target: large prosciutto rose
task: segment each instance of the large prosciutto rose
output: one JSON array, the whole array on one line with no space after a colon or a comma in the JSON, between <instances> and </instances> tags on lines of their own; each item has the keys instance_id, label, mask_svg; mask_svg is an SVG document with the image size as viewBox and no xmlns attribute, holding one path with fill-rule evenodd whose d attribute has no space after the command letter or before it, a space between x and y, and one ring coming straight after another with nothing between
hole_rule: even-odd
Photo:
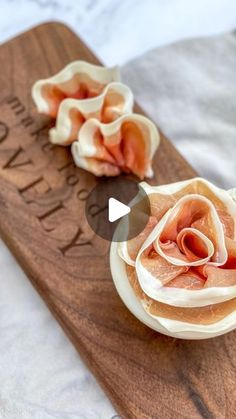
<instances>
[{"instance_id":1,"label":"large prosciutto rose","mask_svg":"<svg viewBox=\"0 0 236 419\"><path fill-rule=\"evenodd\" d=\"M143 319L139 308L139 318L152 327L164 333L180 337L201 338L218 335L233 329L236 325L236 203L233 194L216 187L206 180L199 178L163 186L152 187L144 183L141 184L149 196L151 208L151 216L145 229L140 235L133 239L116 246L116 252L123 261L118 261L119 266L126 269L127 282L134 292L136 301L142 304ZM113 248L112 269L116 285L120 288L118 270L114 275L114 245ZM118 289L123 299L127 301L125 295L124 278L121 291ZM130 310L135 311L130 305L128 302Z\"/></svg>"}]
</instances>

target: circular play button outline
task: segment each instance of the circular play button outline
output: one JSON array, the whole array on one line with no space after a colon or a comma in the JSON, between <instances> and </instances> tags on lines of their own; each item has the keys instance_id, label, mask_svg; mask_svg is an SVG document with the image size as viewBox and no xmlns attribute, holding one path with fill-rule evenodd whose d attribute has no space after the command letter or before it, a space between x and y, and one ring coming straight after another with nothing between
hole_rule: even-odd
<instances>
[{"instance_id":1,"label":"circular play button outline","mask_svg":"<svg viewBox=\"0 0 236 419\"><path fill-rule=\"evenodd\" d=\"M108 241L122 242L134 238L143 231L147 224L150 216L150 204L148 196L142 187L140 183L125 176L121 176L114 178L103 178L99 179L97 184L89 193L85 208L86 216L88 223L96 235L97 235Z\"/></svg>"}]
</instances>

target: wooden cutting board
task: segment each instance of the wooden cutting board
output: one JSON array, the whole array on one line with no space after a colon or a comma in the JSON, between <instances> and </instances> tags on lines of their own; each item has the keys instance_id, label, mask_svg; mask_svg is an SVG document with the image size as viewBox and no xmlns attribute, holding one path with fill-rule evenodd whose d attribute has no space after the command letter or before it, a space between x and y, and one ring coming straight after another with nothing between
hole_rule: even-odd
<instances>
[{"instance_id":1,"label":"wooden cutting board","mask_svg":"<svg viewBox=\"0 0 236 419\"><path fill-rule=\"evenodd\" d=\"M81 59L98 64L97 59L79 39L65 26L57 23L48 23L31 30L0 47L0 227L1 235L92 371L123 418L236 418L235 387L235 358L236 336L233 332L225 336L205 341L182 341L161 335L149 329L133 317L122 303L116 292L111 278L109 266L109 244L93 234L86 223L84 209L87 195L96 181L92 175L74 167L68 149L53 146L48 143L48 131L50 120L37 114L31 99L31 87L35 80L52 75L72 60ZM159 184L189 178L196 174L166 138L162 136L161 145L156 156L154 183ZM141 112L140 108L136 105L136 111Z\"/></svg>"}]
</instances>

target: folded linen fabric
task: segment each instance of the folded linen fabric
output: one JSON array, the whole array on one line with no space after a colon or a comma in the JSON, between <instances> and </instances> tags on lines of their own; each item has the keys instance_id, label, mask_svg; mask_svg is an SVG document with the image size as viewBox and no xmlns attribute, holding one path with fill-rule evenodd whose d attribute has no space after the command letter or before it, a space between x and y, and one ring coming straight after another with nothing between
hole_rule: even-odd
<instances>
[{"instance_id":1,"label":"folded linen fabric","mask_svg":"<svg viewBox=\"0 0 236 419\"><path fill-rule=\"evenodd\" d=\"M202 176L224 188L235 187L236 163L236 31L219 36L182 41L163 48L157 48L126 64L122 70L122 80L130 86L137 101L173 142L180 151L198 172Z\"/></svg>"}]
</instances>

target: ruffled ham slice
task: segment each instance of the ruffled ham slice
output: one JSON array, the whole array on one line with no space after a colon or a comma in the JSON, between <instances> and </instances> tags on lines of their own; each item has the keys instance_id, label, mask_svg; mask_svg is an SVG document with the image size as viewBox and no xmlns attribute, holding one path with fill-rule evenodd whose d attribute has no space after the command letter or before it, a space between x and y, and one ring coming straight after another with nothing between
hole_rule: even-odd
<instances>
[{"instance_id":1,"label":"ruffled ham slice","mask_svg":"<svg viewBox=\"0 0 236 419\"><path fill-rule=\"evenodd\" d=\"M103 123L109 123L126 113L132 112L133 104L133 96L131 91L128 87L121 83L113 82L104 88L101 94L91 99L84 100L76 99L64 99L59 106L56 124L56 126L49 131L50 141L55 144L64 145L68 145L78 139L78 135L81 128L85 121L91 118L99 119Z\"/></svg>"},{"instance_id":2,"label":"ruffled ham slice","mask_svg":"<svg viewBox=\"0 0 236 419\"><path fill-rule=\"evenodd\" d=\"M117 68L107 68L93 65L83 61L76 61L71 63L54 76L47 79L37 81L34 85L32 91L32 95L39 112L46 114L54 118L56 117L60 103L66 98L83 99L93 98L100 95L106 85L113 81L119 81L120 78L119 73Z\"/></svg>"},{"instance_id":3,"label":"ruffled ham slice","mask_svg":"<svg viewBox=\"0 0 236 419\"><path fill-rule=\"evenodd\" d=\"M192 194L196 194L208 198L214 206L217 212L223 227L224 233L228 238L236 239L236 225L235 221L236 217L236 209L234 201L233 203L233 198L236 194L234 189L229 192L218 188L206 180L201 178L196 178L189 180L170 184L153 187L145 183L141 183L143 188L149 196L152 210L151 212L158 220L164 215L169 208L173 207L175 203L177 203L180 198Z\"/></svg>"},{"instance_id":4,"label":"ruffled ham slice","mask_svg":"<svg viewBox=\"0 0 236 419\"><path fill-rule=\"evenodd\" d=\"M134 268L130 266L127 266L127 275L131 285L136 295L142 303L145 310L148 313L159 320L161 318L166 320L162 324L166 326L168 320L174 320L180 322L179 328L182 322L182 324L187 323L199 325L208 325L216 323L233 313L236 309L236 298L224 302L202 307L176 307L153 300L146 295L141 288ZM186 324L182 328L186 327Z\"/></svg>"},{"instance_id":5,"label":"ruffled ham slice","mask_svg":"<svg viewBox=\"0 0 236 419\"><path fill-rule=\"evenodd\" d=\"M78 141L73 142L72 147L72 152L75 163L80 167L84 167L90 164L90 171L98 176L101 175L113 176L121 172L132 173L142 179L145 177L150 177L153 173L151 164L153 156L159 144L160 138L156 126L148 119L143 116L135 114L131 114L122 116L113 122L108 124L104 124L95 119L90 119L84 124L79 133ZM103 172L105 163L106 173Z\"/></svg>"},{"instance_id":6,"label":"ruffled ham slice","mask_svg":"<svg viewBox=\"0 0 236 419\"><path fill-rule=\"evenodd\" d=\"M227 259L227 253L225 244L223 228L215 208L209 199L203 196L191 194L181 198L178 202L161 220L157 229L157 233L154 244L156 251L164 258L175 265L186 266L198 266L208 262L214 264L221 265L225 263Z\"/></svg>"},{"instance_id":7,"label":"ruffled ham slice","mask_svg":"<svg viewBox=\"0 0 236 419\"><path fill-rule=\"evenodd\" d=\"M124 261L128 264L132 266L135 266L135 262L140 248L143 244L157 223L157 219L153 216L150 216L149 220L143 231L137 236L134 238L118 244L118 250L119 254Z\"/></svg>"},{"instance_id":8,"label":"ruffled ham slice","mask_svg":"<svg viewBox=\"0 0 236 419\"><path fill-rule=\"evenodd\" d=\"M204 269L204 273L207 279L205 283L205 287L223 287L236 286L236 242L226 237L226 245L228 257L226 263L222 266L218 267L214 267L207 264Z\"/></svg>"}]
</instances>

